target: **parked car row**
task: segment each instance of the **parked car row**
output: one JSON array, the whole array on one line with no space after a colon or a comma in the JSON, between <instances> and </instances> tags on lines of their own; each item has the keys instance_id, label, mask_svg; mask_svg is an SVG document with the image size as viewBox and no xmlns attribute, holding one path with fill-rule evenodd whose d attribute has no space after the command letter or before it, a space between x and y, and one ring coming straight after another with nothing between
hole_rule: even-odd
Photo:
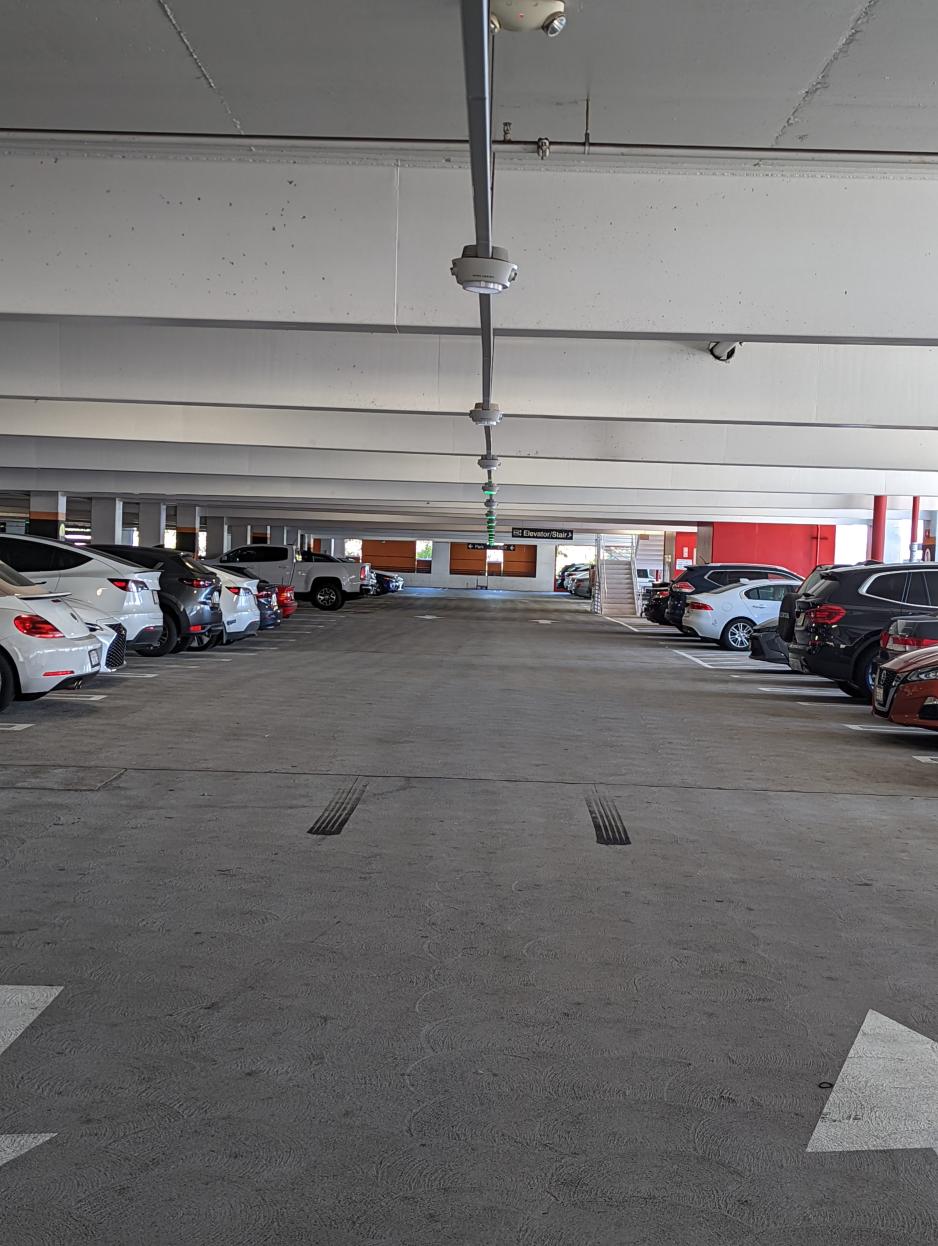
<instances>
[{"instance_id":1,"label":"parked car row","mask_svg":"<svg viewBox=\"0 0 938 1246\"><path fill-rule=\"evenodd\" d=\"M675 580L652 585L645 599L644 616L654 623L674 626L684 634L714 641L726 649L743 652L749 649L753 632L763 624L776 622L785 595L803 577L785 568L767 564L716 563L691 566L684 569Z\"/></svg>"},{"instance_id":2,"label":"parked car row","mask_svg":"<svg viewBox=\"0 0 938 1246\"><path fill-rule=\"evenodd\" d=\"M593 564L581 563L570 563L561 568L556 580L555 587L557 591L564 590L575 596L586 598L592 597L593 575Z\"/></svg>"},{"instance_id":3,"label":"parked car row","mask_svg":"<svg viewBox=\"0 0 938 1246\"><path fill-rule=\"evenodd\" d=\"M279 626L296 611L298 594L320 609L337 610L348 597L368 591L393 592L404 586L401 576L372 571L370 566L316 554L314 563L300 561L293 547L243 547L209 563L183 551L119 544L97 544L79 547L61 541L25 535L0 534L0 712L15 698L33 699L58 688L75 686L103 672L121 669L128 650L150 658L233 643Z\"/></svg>"}]
</instances>

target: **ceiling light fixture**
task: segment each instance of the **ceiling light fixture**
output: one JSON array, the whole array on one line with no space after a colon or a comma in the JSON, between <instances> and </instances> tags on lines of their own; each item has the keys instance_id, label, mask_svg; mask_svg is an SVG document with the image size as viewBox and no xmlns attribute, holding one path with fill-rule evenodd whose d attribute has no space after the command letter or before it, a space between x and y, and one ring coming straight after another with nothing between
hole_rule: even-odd
<instances>
[{"instance_id":1,"label":"ceiling light fixture","mask_svg":"<svg viewBox=\"0 0 938 1246\"><path fill-rule=\"evenodd\" d=\"M541 30L549 37L557 37L564 29L567 22L564 0L496 0L491 0L490 9L490 28L493 33L503 30L513 32L521 32Z\"/></svg>"},{"instance_id":2,"label":"ceiling light fixture","mask_svg":"<svg viewBox=\"0 0 938 1246\"><path fill-rule=\"evenodd\" d=\"M491 247L491 256L479 257L477 245L468 245L463 248L462 255L452 261L451 272L461 286L468 292L483 295L491 295L504 292L517 277L519 267L511 262L505 249L495 246Z\"/></svg>"}]
</instances>

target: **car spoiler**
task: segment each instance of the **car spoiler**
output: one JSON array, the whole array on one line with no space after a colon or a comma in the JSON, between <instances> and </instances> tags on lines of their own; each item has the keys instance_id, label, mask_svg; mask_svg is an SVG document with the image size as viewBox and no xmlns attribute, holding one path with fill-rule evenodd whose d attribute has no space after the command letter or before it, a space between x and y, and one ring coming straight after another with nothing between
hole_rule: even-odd
<instances>
[{"instance_id":1,"label":"car spoiler","mask_svg":"<svg viewBox=\"0 0 938 1246\"><path fill-rule=\"evenodd\" d=\"M69 592L54 592L50 591L40 584L27 586L12 584L0 578L0 595L17 597L22 599L35 600L61 599L69 596Z\"/></svg>"}]
</instances>

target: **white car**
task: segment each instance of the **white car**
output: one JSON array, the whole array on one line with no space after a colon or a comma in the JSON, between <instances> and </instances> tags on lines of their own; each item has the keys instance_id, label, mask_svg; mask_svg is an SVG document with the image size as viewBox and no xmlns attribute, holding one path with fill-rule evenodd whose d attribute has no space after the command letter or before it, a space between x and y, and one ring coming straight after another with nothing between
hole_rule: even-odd
<instances>
[{"instance_id":1,"label":"white car","mask_svg":"<svg viewBox=\"0 0 938 1246\"><path fill-rule=\"evenodd\" d=\"M88 627L90 632L98 636L103 645L101 674L108 674L119 669L125 665L126 657L126 630L120 622L97 608L69 597L68 606Z\"/></svg>"},{"instance_id":2,"label":"white car","mask_svg":"<svg viewBox=\"0 0 938 1246\"><path fill-rule=\"evenodd\" d=\"M70 685L100 673L103 643L62 599L53 597L12 569L0 563L0 712L8 708L14 697L36 698L64 685Z\"/></svg>"},{"instance_id":3,"label":"white car","mask_svg":"<svg viewBox=\"0 0 938 1246\"><path fill-rule=\"evenodd\" d=\"M216 633L208 643L216 640L227 645L257 633L260 625L260 612L256 597L259 580L230 572L216 565L215 570L222 582L221 599L224 632L222 637ZM193 638L194 645L197 638Z\"/></svg>"},{"instance_id":4,"label":"white car","mask_svg":"<svg viewBox=\"0 0 938 1246\"><path fill-rule=\"evenodd\" d=\"M163 617L158 598L160 575L158 571L147 571L112 555L105 555L52 539L0 533L0 560L52 593L67 593L74 601L88 604L116 619L126 630L128 647L136 649L158 643L163 632Z\"/></svg>"},{"instance_id":5,"label":"white car","mask_svg":"<svg viewBox=\"0 0 938 1246\"><path fill-rule=\"evenodd\" d=\"M740 582L722 587L712 591L688 596L686 609L682 622L684 631L705 639L714 640L724 648L735 651L745 651L749 649L753 629L761 623L777 620L782 599L800 580L776 578Z\"/></svg>"}]
</instances>

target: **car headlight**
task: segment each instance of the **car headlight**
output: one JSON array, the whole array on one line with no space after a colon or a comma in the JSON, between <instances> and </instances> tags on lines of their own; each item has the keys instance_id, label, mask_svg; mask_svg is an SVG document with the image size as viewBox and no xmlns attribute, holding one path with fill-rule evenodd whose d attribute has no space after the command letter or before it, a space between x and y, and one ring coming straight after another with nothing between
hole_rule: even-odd
<instances>
[{"instance_id":1,"label":"car headlight","mask_svg":"<svg viewBox=\"0 0 938 1246\"><path fill-rule=\"evenodd\" d=\"M917 671L907 676L905 682L915 682L933 680L938 680L938 666L936 666Z\"/></svg>"}]
</instances>

